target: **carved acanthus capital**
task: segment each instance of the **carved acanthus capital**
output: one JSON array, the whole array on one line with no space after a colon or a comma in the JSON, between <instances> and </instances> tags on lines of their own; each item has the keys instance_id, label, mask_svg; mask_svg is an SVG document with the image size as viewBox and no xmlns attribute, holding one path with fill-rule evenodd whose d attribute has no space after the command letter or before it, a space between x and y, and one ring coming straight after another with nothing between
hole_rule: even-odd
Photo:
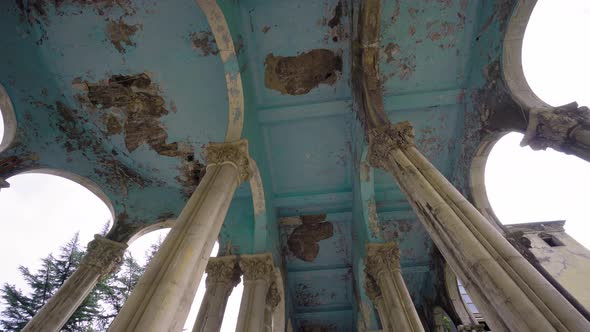
<instances>
[{"instance_id":1,"label":"carved acanthus capital","mask_svg":"<svg viewBox=\"0 0 590 332\"><path fill-rule=\"evenodd\" d=\"M267 306L268 304L271 308L275 308L279 303L281 298L279 290L278 290L276 282L273 282L270 287L267 293L266 300Z\"/></svg>"},{"instance_id":2,"label":"carved acanthus capital","mask_svg":"<svg viewBox=\"0 0 590 332\"><path fill-rule=\"evenodd\" d=\"M379 297L383 297L380 289L375 280L371 275L367 274L366 276L365 289L366 293L369 298L376 306L376 302Z\"/></svg>"},{"instance_id":3,"label":"carved acanthus capital","mask_svg":"<svg viewBox=\"0 0 590 332\"><path fill-rule=\"evenodd\" d=\"M244 255L240 256L239 264L241 269L243 273L244 281L265 280L268 282L271 282L275 276L274 271L274 267L271 254L267 253L266 254L248 255Z\"/></svg>"},{"instance_id":4,"label":"carved acanthus capital","mask_svg":"<svg viewBox=\"0 0 590 332\"><path fill-rule=\"evenodd\" d=\"M82 259L80 264L88 266L99 270L101 275L106 275L114 271L122 262L125 251L128 247L126 244L110 240L102 236L97 234L93 240L88 245L86 254Z\"/></svg>"},{"instance_id":5,"label":"carved acanthus capital","mask_svg":"<svg viewBox=\"0 0 590 332\"><path fill-rule=\"evenodd\" d=\"M213 165L230 164L236 167L239 173L240 182L247 181L252 175L252 169L250 164L250 160L248 152L248 144L247 140L243 139L238 141L221 143L209 143L206 148L207 164L207 168Z\"/></svg>"},{"instance_id":6,"label":"carved acanthus capital","mask_svg":"<svg viewBox=\"0 0 590 332\"><path fill-rule=\"evenodd\" d=\"M379 280L381 272L400 270L400 258L399 249L394 242L384 243L385 244L375 243L367 244L367 255L365 259L365 272L376 280Z\"/></svg>"},{"instance_id":7,"label":"carved acanthus capital","mask_svg":"<svg viewBox=\"0 0 590 332\"><path fill-rule=\"evenodd\" d=\"M553 108L529 109L529 121L525 135L521 142L521 146L529 145L534 150L544 150L549 147L565 153L571 153L573 147L583 147L590 148L587 144L590 136L590 110L586 107L578 107L578 103L574 102L569 104Z\"/></svg>"},{"instance_id":8,"label":"carved acanthus capital","mask_svg":"<svg viewBox=\"0 0 590 332\"><path fill-rule=\"evenodd\" d=\"M370 164L375 167L386 168L389 162L390 152L395 149L403 149L414 146L414 138L415 136L413 127L408 121L393 124L389 123L379 127L371 129L368 133L369 144L367 157Z\"/></svg>"},{"instance_id":9,"label":"carved acanthus capital","mask_svg":"<svg viewBox=\"0 0 590 332\"><path fill-rule=\"evenodd\" d=\"M206 269L207 276L206 283L207 288L212 284L217 283L221 283L229 285L227 286L235 287L240 281L240 276L241 272L238 265L238 260L237 256L222 256L218 257L211 257L208 262Z\"/></svg>"}]
</instances>

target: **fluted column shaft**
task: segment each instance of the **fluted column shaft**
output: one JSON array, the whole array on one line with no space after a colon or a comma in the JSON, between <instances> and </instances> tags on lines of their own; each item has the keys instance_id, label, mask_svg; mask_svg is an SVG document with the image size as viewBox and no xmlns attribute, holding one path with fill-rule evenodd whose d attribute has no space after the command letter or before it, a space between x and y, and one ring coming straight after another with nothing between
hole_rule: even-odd
<instances>
[{"instance_id":1,"label":"fluted column shaft","mask_svg":"<svg viewBox=\"0 0 590 332\"><path fill-rule=\"evenodd\" d=\"M249 162L247 140L225 143L210 143L206 149L208 164L206 174L178 217L175 224L128 299L108 330L124 332L133 331L181 331L194 298L199 283L206 266L213 246L217 238L235 191L239 184L251 176Z\"/></svg>"},{"instance_id":2,"label":"fluted column shaft","mask_svg":"<svg viewBox=\"0 0 590 332\"><path fill-rule=\"evenodd\" d=\"M369 298L373 303L377 311L381 325L381 330L385 332L392 330L391 324L389 320L389 315L386 309L385 303L380 289L373 277L367 274L366 279L365 287L366 293Z\"/></svg>"},{"instance_id":3,"label":"fluted column shaft","mask_svg":"<svg viewBox=\"0 0 590 332\"><path fill-rule=\"evenodd\" d=\"M96 285L99 279L115 270L122 259L127 245L107 239L100 235L95 235L95 239L88 244L86 254L82 259L80 264L76 271L71 275L51 298L37 313L25 327L23 331L59 331Z\"/></svg>"},{"instance_id":4,"label":"fluted column shaft","mask_svg":"<svg viewBox=\"0 0 590 332\"><path fill-rule=\"evenodd\" d=\"M240 266L243 273L243 282L244 286L240 308L236 330L239 332L258 332L265 331L265 316L267 295L275 274L271 254L261 254L257 255L244 255L240 257Z\"/></svg>"},{"instance_id":5,"label":"fluted column shaft","mask_svg":"<svg viewBox=\"0 0 590 332\"><path fill-rule=\"evenodd\" d=\"M399 261L399 250L393 242L383 244L367 244L367 255L365 261L365 271L368 275L369 282L374 282L378 288L378 293L373 290L373 297L376 299L382 297L381 311L378 306L375 302L378 309L382 323L384 331L397 331L420 332L424 331L421 322L402 276Z\"/></svg>"},{"instance_id":6,"label":"fluted column shaft","mask_svg":"<svg viewBox=\"0 0 590 332\"><path fill-rule=\"evenodd\" d=\"M224 314L228 299L233 289L240 282L240 271L237 262L237 256L223 256L210 258L206 270L207 275L206 284L207 288L192 332L219 332L221 328Z\"/></svg>"},{"instance_id":7,"label":"fluted column shaft","mask_svg":"<svg viewBox=\"0 0 590 332\"><path fill-rule=\"evenodd\" d=\"M494 331L590 331L590 325L579 312L532 267L507 241L424 157L413 145L414 130L408 122L394 125L389 124L372 130L370 134L369 158L372 165L386 169L393 175L401 189L406 195L418 217L453 270L461 279L469 293Z\"/></svg>"},{"instance_id":8,"label":"fluted column shaft","mask_svg":"<svg viewBox=\"0 0 590 332\"><path fill-rule=\"evenodd\" d=\"M525 135L521 143L522 146L528 145L534 150L544 150L549 147L563 153L575 155L590 162L590 110L586 107L578 107L578 104L574 102L563 106L552 108L533 109L529 110L529 120Z\"/></svg>"}]
</instances>

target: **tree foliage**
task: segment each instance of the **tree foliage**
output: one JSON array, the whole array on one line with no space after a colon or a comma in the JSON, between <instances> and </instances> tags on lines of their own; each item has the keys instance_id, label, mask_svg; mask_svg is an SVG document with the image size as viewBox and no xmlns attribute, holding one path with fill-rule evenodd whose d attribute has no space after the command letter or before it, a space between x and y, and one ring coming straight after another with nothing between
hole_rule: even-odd
<instances>
[{"instance_id":1,"label":"tree foliage","mask_svg":"<svg viewBox=\"0 0 590 332\"><path fill-rule=\"evenodd\" d=\"M64 245L56 255L50 254L42 260L41 267L35 271L23 266L19 266L19 271L30 290L26 291L18 288L14 285L4 284L0 292L5 308L0 314L0 325L3 331L20 331L35 314L74 272L78 267L85 252L79 242L79 237L76 233L73 238ZM126 253L122 263L118 270L109 276L99 281L97 285L65 324L61 331L90 331L105 330L117 314L145 269L130 253ZM159 246L159 243L152 246L146 254L149 261Z\"/></svg>"}]
</instances>

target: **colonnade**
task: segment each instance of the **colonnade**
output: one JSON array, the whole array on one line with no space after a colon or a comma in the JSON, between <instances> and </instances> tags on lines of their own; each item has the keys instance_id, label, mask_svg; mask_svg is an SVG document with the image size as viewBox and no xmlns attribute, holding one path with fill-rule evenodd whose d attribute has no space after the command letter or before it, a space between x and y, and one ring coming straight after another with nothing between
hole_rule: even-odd
<instances>
[{"instance_id":1,"label":"colonnade","mask_svg":"<svg viewBox=\"0 0 590 332\"><path fill-rule=\"evenodd\" d=\"M395 124L390 123L370 129L368 158L371 165L385 169L392 175L410 203L418 218L452 269L460 279L493 331L590 331L590 323L540 274L528 263L490 223L414 146L414 130L408 121Z\"/></svg>"},{"instance_id":2,"label":"colonnade","mask_svg":"<svg viewBox=\"0 0 590 332\"><path fill-rule=\"evenodd\" d=\"M210 259L207 267L206 292L193 328L193 332L216 332L220 331L227 302L232 290L239 282L240 274L243 274L243 290L236 330L242 332L282 331L285 327L273 326L273 313L281 298L280 292L276 286L277 273L270 253L265 254L234 256L223 256Z\"/></svg>"},{"instance_id":3,"label":"colonnade","mask_svg":"<svg viewBox=\"0 0 590 332\"><path fill-rule=\"evenodd\" d=\"M210 253L217 238L236 188L251 176L247 140L226 143L210 143L206 149L208 164L206 174L180 214L174 226L109 329L113 331L181 331L203 273L208 272L206 295L193 331L219 331L227 299L242 273L244 281L244 288L236 331L276 331L284 329L273 325L271 316L279 300L275 268L270 254L217 257L209 260ZM368 130L370 165L388 170L407 197L419 219L452 269L457 274L494 331L590 331L590 323L522 257L490 223L480 214L414 146L414 133L410 123L388 124ZM368 245L365 261L366 291L376 307L384 331L424 331L401 274L398 247L393 243ZM45 331L58 330L94 286L99 278L112 270L121 259L126 245L98 237L91 244L81 266L52 299L46 304L26 327L24 331Z\"/></svg>"}]
</instances>

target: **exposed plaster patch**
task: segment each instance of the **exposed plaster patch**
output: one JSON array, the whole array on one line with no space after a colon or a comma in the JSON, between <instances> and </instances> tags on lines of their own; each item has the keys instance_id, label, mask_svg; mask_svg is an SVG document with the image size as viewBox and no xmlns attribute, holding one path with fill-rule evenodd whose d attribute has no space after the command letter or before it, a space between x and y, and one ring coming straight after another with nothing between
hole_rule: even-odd
<instances>
[{"instance_id":1,"label":"exposed plaster patch","mask_svg":"<svg viewBox=\"0 0 590 332\"><path fill-rule=\"evenodd\" d=\"M103 112L107 134L112 135L120 133L124 135L125 144L129 152L133 152L140 146L145 143L160 155L172 157L185 157L192 154L192 147L187 143L172 142L166 143L168 135L159 118L169 113L165 106L165 101L156 85L146 73L132 75L112 75L108 80L95 83L85 82L88 91L86 98L79 96L79 101L85 101L90 108L99 110Z\"/></svg>"},{"instance_id":2,"label":"exposed plaster patch","mask_svg":"<svg viewBox=\"0 0 590 332\"><path fill-rule=\"evenodd\" d=\"M370 181L371 180L370 175L370 171L371 167L367 161L362 161L360 164L360 177L361 181L366 182Z\"/></svg>"},{"instance_id":3,"label":"exposed plaster patch","mask_svg":"<svg viewBox=\"0 0 590 332\"><path fill-rule=\"evenodd\" d=\"M128 152L132 152L145 143L159 155L178 158L181 163L179 167L179 175L175 177L176 181L182 185L183 194L191 195L204 175L204 166L195 158L192 146L186 142L177 142L167 143L168 134L160 118L170 112L166 107L166 103L158 87L147 74L142 73L134 75L113 75L106 80L94 83L84 82L80 79L75 79L73 85L86 91L86 94L77 95L78 100L91 111L101 113L99 117L103 121L104 131L107 136L122 135ZM80 142L79 138L73 141ZM116 169L112 171L122 172Z\"/></svg>"},{"instance_id":4,"label":"exposed plaster patch","mask_svg":"<svg viewBox=\"0 0 590 332\"><path fill-rule=\"evenodd\" d=\"M400 0L395 0L395 2L393 12L391 18L391 23L394 24L396 23L400 15Z\"/></svg>"},{"instance_id":5,"label":"exposed plaster patch","mask_svg":"<svg viewBox=\"0 0 590 332\"><path fill-rule=\"evenodd\" d=\"M38 24L42 21L48 24L48 18L49 6L54 8L58 15L63 16L65 15L64 8L71 6L76 6L80 8L92 8L98 15L103 16L109 11L117 8L123 11L127 16L135 13L131 0L27 0L16 0L17 6L21 13L21 17L31 24ZM71 14L76 15L80 14L80 11L76 11Z\"/></svg>"},{"instance_id":6,"label":"exposed plaster patch","mask_svg":"<svg viewBox=\"0 0 590 332\"><path fill-rule=\"evenodd\" d=\"M190 38L192 42L194 48L200 50L203 56L216 55L220 52L218 48L214 37L211 31L201 31L199 32L191 33Z\"/></svg>"},{"instance_id":7,"label":"exposed plaster patch","mask_svg":"<svg viewBox=\"0 0 590 332\"><path fill-rule=\"evenodd\" d=\"M110 19L105 31L109 40L117 50L119 53L124 54L126 51L124 45L129 46L135 46L135 43L131 39L132 35L133 37L137 31L141 30L142 26L138 24L132 25L126 24L121 18L112 22Z\"/></svg>"},{"instance_id":8,"label":"exposed plaster patch","mask_svg":"<svg viewBox=\"0 0 590 332\"><path fill-rule=\"evenodd\" d=\"M38 156L34 154L25 154L17 156L12 156L0 159L0 178L5 179L13 175L18 173L23 170L36 166L38 163Z\"/></svg>"},{"instance_id":9,"label":"exposed plaster patch","mask_svg":"<svg viewBox=\"0 0 590 332\"><path fill-rule=\"evenodd\" d=\"M113 191L118 192L127 193L127 188L130 183L134 183L143 188L153 182L113 157L115 156L112 152L105 150L99 135L90 132L81 126L89 121L80 114L78 110L71 108L61 101L57 101L55 109L58 115L57 128L63 133L65 137L57 137L58 142L62 142L67 152L80 151L85 157L89 148L97 158L95 165L94 171L96 175L104 179L105 182L111 186Z\"/></svg>"},{"instance_id":10,"label":"exposed plaster patch","mask_svg":"<svg viewBox=\"0 0 590 332\"><path fill-rule=\"evenodd\" d=\"M179 168L180 174L174 178L180 183L183 184L183 192L187 198L191 196L200 182L203 178L205 174L206 170L206 166L198 160L195 160L193 155L188 155L186 160L182 162Z\"/></svg>"},{"instance_id":11,"label":"exposed plaster patch","mask_svg":"<svg viewBox=\"0 0 590 332\"><path fill-rule=\"evenodd\" d=\"M349 35L342 21L342 18L347 15L348 10L347 5L348 5L347 1L339 1L334 10L334 16L325 24L331 29L324 39L326 41L330 40L334 42L340 42L349 38Z\"/></svg>"},{"instance_id":12,"label":"exposed plaster patch","mask_svg":"<svg viewBox=\"0 0 590 332\"><path fill-rule=\"evenodd\" d=\"M271 29L271 27L267 25L265 26L261 29L261 32L265 34Z\"/></svg>"},{"instance_id":13,"label":"exposed plaster patch","mask_svg":"<svg viewBox=\"0 0 590 332\"><path fill-rule=\"evenodd\" d=\"M314 50L295 56L275 56L271 53L267 55L265 62L265 87L278 91L283 94L298 95L306 94L321 84L333 85L341 77L342 67L342 57L333 51L326 49L314 49Z\"/></svg>"},{"instance_id":14,"label":"exposed plaster patch","mask_svg":"<svg viewBox=\"0 0 590 332\"><path fill-rule=\"evenodd\" d=\"M296 300L298 306L303 306L307 307L312 306L317 306L321 304L320 297L321 299L320 292L313 292L311 287L304 283L298 283L296 286L294 291Z\"/></svg>"},{"instance_id":15,"label":"exposed plaster patch","mask_svg":"<svg viewBox=\"0 0 590 332\"><path fill-rule=\"evenodd\" d=\"M319 215L306 219L303 218L307 216L302 216L302 220L303 224L295 228L289 236L287 240L287 244L290 252L299 259L309 262L314 261L318 254L320 248L318 242L322 240L327 239L333 236L333 225L331 222L325 221L325 215ZM318 216L324 216L322 218Z\"/></svg>"},{"instance_id":16,"label":"exposed plaster patch","mask_svg":"<svg viewBox=\"0 0 590 332\"><path fill-rule=\"evenodd\" d=\"M400 50L401 50L399 45L395 43L388 43L385 48L384 51L384 52L386 55L386 62L388 63L392 63L390 62L394 61L394 56L400 52Z\"/></svg>"}]
</instances>

